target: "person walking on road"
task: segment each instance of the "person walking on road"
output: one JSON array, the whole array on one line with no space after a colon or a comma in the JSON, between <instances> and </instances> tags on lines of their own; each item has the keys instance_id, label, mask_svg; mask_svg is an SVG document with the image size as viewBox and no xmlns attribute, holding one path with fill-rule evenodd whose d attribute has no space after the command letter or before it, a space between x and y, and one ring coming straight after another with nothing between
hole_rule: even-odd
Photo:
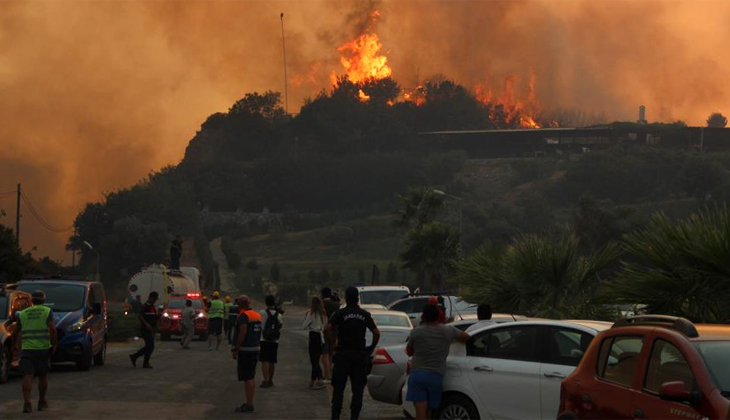
<instances>
[{"instance_id":1,"label":"person walking on road","mask_svg":"<svg viewBox=\"0 0 730 420\"><path fill-rule=\"evenodd\" d=\"M33 305L15 314L15 320L17 324L18 338L16 342L20 347L20 361L19 365L20 371L23 376L22 385L22 390L24 401L23 414L32 412L31 395L34 376L39 376L39 398L37 410L42 411L48 409L46 396L49 384L48 373L50 358L56 351L58 338L52 310L45 304L45 294L41 291L32 292Z\"/></svg>"},{"instance_id":2,"label":"person walking on road","mask_svg":"<svg viewBox=\"0 0 730 420\"><path fill-rule=\"evenodd\" d=\"M135 367L138 358L144 356L144 361L143 368L151 369L152 367L149 362L154 349L154 340L157 324L159 317L155 304L159 297L158 293L153 291L149 295L148 300L142 306L138 315L141 325L141 330L140 334L144 341L145 345L137 352L129 356L132 364Z\"/></svg>"},{"instance_id":3,"label":"person walking on road","mask_svg":"<svg viewBox=\"0 0 730 420\"><path fill-rule=\"evenodd\" d=\"M237 361L238 380L244 382L245 388L246 402L234 410L238 413L254 413L255 381L255 375L257 362L259 358L261 333L262 331L262 318L260 314L250 308L250 301L247 295L241 295L238 299L238 303L240 311L236 321L236 327L234 335L234 344L232 348L232 358Z\"/></svg>"},{"instance_id":4,"label":"person walking on road","mask_svg":"<svg viewBox=\"0 0 730 420\"><path fill-rule=\"evenodd\" d=\"M325 388L323 375L320 365L320 359L322 355L324 342L323 330L327 321L325 308L321 299L316 296L312 298L310 308L306 313L303 323L303 328L309 332L309 341L308 347L311 367L310 388L316 390Z\"/></svg>"},{"instance_id":5,"label":"person walking on road","mask_svg":"<svg viewBox=\"0 0 730 420\"><path fill-rule=\"evenodd\" d=\"M327 319L328 324L332 315L340 308L340 304L336 299L329 287L325 287L321 290L321 294L323 301ZM332 378L331 374L332 370L332 357L334 350L332 344L325 340L325 343L322 354L322 362L324 377L324 383L330 383Z\"/></svg>"},{"instance_id":6,"label":"person walking on road","mask_svg":"<svg viewBox=\"0 0 730 420\"><path fill-rule=\"evenodd\" d=\"M207 331L208 337L208 351L212 350L212 345L215 338L216 344L215 350L219 350L222 338L224 311L224 303L220 299L220 294L218 291L214 291L208 312L208 327Z\"/></svg>"},{"instance_id":7,"label":"person walking on road","mask_svg":"<svg viewBox=\"0 0 730 420\"><path fill-rule=\"evenodd\" d=\"M422 323L411 331L406 349L406 353L411 357L411 370L408 381L407 401L412 401L416 409L416 420L422 420L431 419L432 411L439 408L443 385L443 377L446 367L446 362L452 341L459 340L465 342L469 340L469 335L450 325L440 323L440 312L438 306L431 304L426 304L423 311Z\"/></svg>"},{"instance_id":8,"label":"person walking on road","mask_svg":"<svg viewBox=\"0 0 730 420\"><path fill-rule=\"evenodd\" d=\"M261 342L261 346L260 361L262 366L263 381L260 388L269 388L273 386L273 378L278 360L278 348L281 331L283 324L281 320L281 313L277 307L275 298L272 294L265 297L266 308L260 311L263 327Z\"/></svg>"},{"instance_id":9,"label":"person walking on road","mask_svg":"<svg viewBox=\"0 0 730 420\"><path fill-rule=\"evenodd\" d=\"M490 305L486 304L480 304L477 308L477 317L479 321L467 328L465 332L470 334L474 331L487 326L493 325L496 323L492 319L492 310Z\"/></svg>"},{"instance_id":10,"label":"person walking on road","mask_svg":"<svg viewBox=\"0 0 730 420\"><path fill-rule=\"evenodd\" d=\"M197 316L195 309L192 308L192 300L188 299L185 304L185 307L181 315L181 319L183 332L183 335L180 343L183 349L190 349L189 345L192 340L195 331L194 322Z\"/></svg>"},{"instance_id":11,"label":"person walking on road","mask_svg":"<svg viewBox=\"0 0 730 420\"><path fill-rule=\"evenodd\" d=\"M335 312L326 327L326 334L331 337L335 344L334 365L332 383L334 389L332 399L332 413L331 418L339 420L342 408L345 387L349 376L352 391L351 410L351 420L357 420L362 409L363 393L367 379L367 369L372 352L379 342L380 334L370 313L359 307L359 293L356 287L348 287L345 293L346 307ZM366 330L371 330L373 337L371 347L366 347Z\"/></svg>"}]
</instances>

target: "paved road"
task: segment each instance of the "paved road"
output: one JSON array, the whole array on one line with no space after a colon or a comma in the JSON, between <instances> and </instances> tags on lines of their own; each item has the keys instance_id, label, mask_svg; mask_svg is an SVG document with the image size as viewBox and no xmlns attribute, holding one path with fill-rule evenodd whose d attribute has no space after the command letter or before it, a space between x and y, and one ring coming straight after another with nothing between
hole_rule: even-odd
<instances>
[{"instance_id":1,"label":"paved road","mask_svg":"<svg viewBox=\"0 0 730 420\"><path fill-rule=\"evenodd\" d=\"M162 419L229 419L240 418L275 419L328 419L331 389L313 391L308 388L310 370L305 332L299 330L302 314L287 312L274 388L257 391L256 414L234 414L233 409L244 401L243 384L236 382L235 365L226 346L222 346L220 351L206 351L204 342L194 341L192 351L181 350L178 341L156 342L157 348L152 360L153 370L133 369L127 355L140 346L135 343L115 344L109 348L106 365L87 372L79 372L71 365L56 365L52 371L49 395L50 411L21 414L22 400L19 377L14 377L7 383L0 386L0 419L60 419L64 418L87 419L122 419L139 418ZM373 401L366 392L362 419L403 419L400 407ZM343 418L349 418L349 398L346 397ZM34 410L38 390L34 389Z\"/></svg>"}]
</instances>

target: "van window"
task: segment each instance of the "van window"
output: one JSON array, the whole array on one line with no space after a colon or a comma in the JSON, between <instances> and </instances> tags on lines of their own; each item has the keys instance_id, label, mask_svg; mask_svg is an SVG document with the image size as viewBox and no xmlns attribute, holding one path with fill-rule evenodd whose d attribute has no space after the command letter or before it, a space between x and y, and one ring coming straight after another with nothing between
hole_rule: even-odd
<instances>
[{"instance_id":1,"label":"van window","mask_svg":"<svg viewBox=\"0 0 730 420\"><path fill-rule=\"evenodd\" d=\"M643 344L643 337L637 336L619 336L607 339L602 343L601 350L599 355L597 372L598 376L606 380L626 387L630 387L637 367L639 357Z\"/></svg>"}]
</instances>

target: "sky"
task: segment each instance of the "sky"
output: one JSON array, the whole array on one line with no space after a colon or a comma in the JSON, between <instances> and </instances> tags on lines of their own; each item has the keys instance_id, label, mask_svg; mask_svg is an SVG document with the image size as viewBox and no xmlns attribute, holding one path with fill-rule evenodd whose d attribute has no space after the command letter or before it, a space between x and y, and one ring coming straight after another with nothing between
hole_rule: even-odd
<instances>
[{"instance_id":1,"label":"sky","mask_svg":"<svg viewBox=\"0 0 730 420\"><path fill-rule=\"evenodd\" d=\"M730 57L727 44L730 34L730 2L719 0L447 0L371 0L227 1L163 0L27 1L0 0L0 196L20 183L39 214L54 228L67 228L87 202L103 200L104 193L132 185L151 172L180 161L189 142L209 114L223 112L248 92L284 89L280 12L284 12L289 81L289 110L296 113L305 98L329 87L330 73L343 73L337 47L368 30L378 33L394 77L404 87L413 87L436 75L444 75L470 87L486 83L498 92L505 77L515 76L518 90L524 91L530 74L535 74L537 99L545 111L566 109L602 115L609 120L637 120L639 105L645 104L649 121L681 121L700 126L712 111L730 112ZM71 262L63 248L69 233L52 233L41 226L24 206L20 240L23 249ZM15 204L12 196L0 198L0 223L14 226ZM376 24L369 21L373 9L381 13Z\"/></svg>"}]
</instances>

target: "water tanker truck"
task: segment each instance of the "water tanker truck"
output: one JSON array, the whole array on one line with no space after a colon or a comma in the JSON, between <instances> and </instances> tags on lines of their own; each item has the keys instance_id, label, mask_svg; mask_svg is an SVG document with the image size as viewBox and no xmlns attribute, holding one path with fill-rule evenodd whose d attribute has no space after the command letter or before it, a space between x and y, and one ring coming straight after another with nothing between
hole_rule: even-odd
<instances>
[{"instance_id":1,"label":"water tanker truck","mask_svg":"<svg viewBox=\"0 0 730 420\"><path fill-rule=\"evenodd\" d=\"M166 306L170 295L186 295L190 293L200 293L198 270L192 267L181 267L181 270L171 270L162 265L153 265L136 274L130 279L128 286L128 291L131 297L140 296L142 301L146 300L150 293L154 291L158 293L159 297L158 303ZM195 276L194 280L187 276Z\"/></svg>"}]
</instances>

